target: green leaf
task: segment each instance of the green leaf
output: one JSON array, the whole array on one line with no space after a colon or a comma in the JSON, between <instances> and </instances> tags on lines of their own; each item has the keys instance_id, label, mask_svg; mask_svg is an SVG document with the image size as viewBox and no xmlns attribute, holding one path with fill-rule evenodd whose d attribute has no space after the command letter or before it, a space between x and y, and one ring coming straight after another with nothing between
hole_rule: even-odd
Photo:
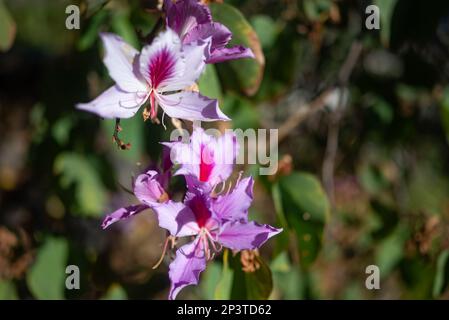
<instances>
[{"instance_id":1,"label":"green leaf","mask_svg":"<svg viewBox=\"0 0 449 320\"><path fill-rule=\"evenodd\" d=\"M308 267L316 258L321 248L322 242L322 235L325 223L329 214L330 208L329 203L320 183L315 176L305 173L295 172L290 175L280 178L279 184L283 210L289 227L295 231L298 243L300 258L300 262L303 267Z\"/></svg>"},{"instance_id":2,"label":"green leaf","mask_svg":"<svg viewBox=\"0 0 449 320\"><path fill-rule=\"evenodd\" d=\"M126 300L127 298L127 294L123 287L118 284L112 284L109 288L106 293L101 299L104 300Z\"/></svg>"},{"instance_id":3,"label":"green leaf","mask_svg":"<svg viewBox=\"0 0 449 320\"><path fill-rule=\"evenodd\" d=\"M380 15L380 27L381 39L384 44L388 45L390 40L391 26L391 22L393 13L397 0L375 0L373 3L379 7Z\"/></svg>"},{"instance_id":4,"label":"green leaf","mask_svg":"<svg viewBox=\"0 0 449 320\"><path fill-rule=\"evenodd\" d=\"M6 51L10 49L14 41L16 33L16 25L8 10L5 5L3 0L0 0L0 51Z\"/></svg>"},{"instance_id":5,"label":"green leaf","mask_svg":"<svg viewBox=\"0 0 449 320\"><path fill-rule=\"evenodd\" d=\"M447 142L449 143L449 87L446 87L443 92L441 104L441 120L445 131L446 137Z\"/></svg>"},{"instance_id":6,"label":"green leaf","mask_svg":"<svg viewBox=\"0 0 449 320\"><path fill-rule=\"evenodd\" d=\"M222 267L220 280L219 280L215 289L214 296L215 299L220 300L229 299L231 294L232 284L234 274L232 269L230 268L229 261L229 250L225 249L223 253L223 267Z\"/></svg>"},{"instance_id":7,"label":"green leaf","mask_svg":"<svg viewBox=\"0 0 449 320\"><path fill-rule=\"evenodd\" d=\"M0 301L5 300L17 300L18 298L16 289L14 284L12 281L4 280L0 280Z\"/></svg>"},{"instance_id":8,"label":"green leaf","mask_svg":"<svg viewBox=\"0 0 449 320\"><path fill-rule=\"evenodd\" d=\"M81 51L87 50L97 41L99 32L102 25L107 19L108 15L106 10L102 10L95 14L90 21L88 26L83 30L85 30L79 40L77 44L77 48Z\"/></svg>"},{"instance_id":9,"label":"green leaf","mask_svg":"<svg viewBox=\"0 0 449 320\"><path fill-rule=\"evenodd\" d=\"M304 8L304 11L308 19L312 21L320 20L320 18L322 14L329 11L331 7L331 1L327 0L304 0L303 4Z\"/></svg>"},{"instance_id":10,"label":"green leaf","mask_svg":"<svg viewBox=\"0 0 449 320\"><path fill-rule=\"evenodd\" d=\"M199 88L202 95L215 99L222 100L222 95L221 88L217 73L215 67L211 64L207 64L204 72L201 76L198 83Z\"/></svg>"},{"instance_id":11,"label":"green leaf","mask_svg":"<svg viewBox=\"0 0 449 320\"><path fill-rule=\"evenodd\" d=\"M228 4L210 3L210 9L215 20L225 25L233 34L233 38L229 45L242 45L251 48L255 56L255 59L241 59L229 62L230 72L227 72L227 69L219 73L227 82L227 86L234 87L238 83L238 88L247 95L254 95L257 91L260 85L263 75L265 60L259 39L256 33L240 11L234 7Z\"/></svg>"},{"instance_id":12,"label":"green leaf","mask_svg":"<svg viewBox=\"0 0 449 320\"><path fill-rule=\"evenodd\" d=\"M30 290L35 297L39 299L46 299L53 300L64 299L65 283L66 276L65 271L68 254L68 244L66 240L61 238L48 237L38 251L36 259L31 269L27 274L27 283Z\"/></svg>"},{"instance_id":13,"label":"green leaf","mask_svg":"<svg viewBox=\"0 0 449 320\"><path fill-rule=\"evenodd\" d=\"M54 163L54 172L61 175L60 182L62 188L69 188L73 183L75 186L75 196L79 211L78 209L74 211L85 215L97 217L102 216L106 201L106 191L96 170L86 158L76 153L63 153L58 155Z\"/></svg>"},{"instance_id":14,"label":"green leaf","mask_svg":"<svg viewBox=\"0 0 449 320\"><path fill-rule=\"evenodd\" d=\"M404 254L404 246L409 234L408 228L402 226L398 226L388 237L381 242L377 248L375 260L377 265L380 269L382 278L386 277L393 269L402 258Z\"/></svg>"},{"instance_id":15,"label":"green leaf","mask_svg":"<svg viewBox=\"0 0 449 320\"><path fill-rule=\"evenodd\" d=\"M236 95L226 94L222 106L223 110L228 116L232 118L232 127L244 130L251 128L259 128L259 117L260 115L255 108L248 99L243 98Z\"/></svg>"},{"instance_id":16,"label":"green leaf","mask_svg":"<svg viewBox=\"0 0 449 320\"><path fill-rule=\"evenodd\" d=\"M278 25L276 23L270 16L266 15L256 15L251 18L251 23L255 30L260 40L261 44L263 48L271 48L275 41L279 31Z\"/></svg>"},{"instance_id":17,"label":"green leaf","mask_svg":"<svg viewBox=\"0 0 449 320\"><path fill-rule=\"evenodd\" d=\"M449 258L449 250L447 249L438 255L436 271L434 280L433 289L433 297L437 299L447 285L449 281L448 277L449 273L449 264L447 263Z\"/></svg>"},{"instance_id":18,"label":"green leaf","mask_svg":"<svg viewBox=\"0 0 449 320\"><path fill-rule=\"evenodd\" d=\"M74 124L72 118L68 117L64 117L57 120L52 127L52 135L55 140L61 145L65 145L68 142L69 138L70 132Z\"/></svg>"},{"instance_id":19,"label":"green leaf","mask_svg":"<svg viewBox=\"0 0 449 320\"><path fill-rule=\"evenodd\" d=\"M83 3L87 8L85 12L85 14L88 18L89 17L100 10L102 7L106 5L109 0L84 0Z\"/></svg>"},{"instance_id":20,"label":"green leaf","mask_svg":"<svg viewBox=\"0 0 449 320\"><path fill-rule=\"evenodd\" d=\"M261 257L255 257L255 261L259 264L259 268L253 272L243 272L240 260L240 253L232 258L230 263L234 272L231 294L231 299L235 300L239 300L243 299L248 300L264 300L268 299L272 291L273 287L272 273L268 265L263 261Z\"/></svg>"}]
</instances>

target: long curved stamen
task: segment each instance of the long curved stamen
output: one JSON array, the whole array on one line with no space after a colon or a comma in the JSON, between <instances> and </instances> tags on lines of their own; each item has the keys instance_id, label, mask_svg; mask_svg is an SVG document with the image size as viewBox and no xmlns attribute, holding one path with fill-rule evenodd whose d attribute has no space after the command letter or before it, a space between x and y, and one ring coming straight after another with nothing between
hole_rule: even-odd
<instances>
[{"instance_id":1,"label":"long curved stamen","mask_svg":"<svg viewBox=\"0 0 449 320\"><path fill-rule=\"evenodd\" d=\"M221 194L224 190L226 186L226 182L224 181L221 182L216 185L220 184L222 185L220 191L216 192L216 196L217 195Z\"/></svg>"},{"instance_id":2,"label":"long curved stamen","mask_svg":"<svg viewBox=\"0 0 449 320\"><path fill-rule=\"evenodd\" d=\"M168 236L165 241L162 253L160 258L157 262L152 268L153 269L154 269L158 268L161 263L162 263L165 256L167 249L168 243L170 240L172 245L171 248L173 248L175 243L173 236Z\"/></svg>"},{"instance_id":3,"label":"long curved stamen","mask_svg":"<svg viewBox=\"0 0 449 320\"><path fill-rule=\"evenodd\" d=\"M230 181L228 189L226 193L227 196L229 193L230 193L232 185L232 181L231 183Z\"/></svg>"}]
</instances>

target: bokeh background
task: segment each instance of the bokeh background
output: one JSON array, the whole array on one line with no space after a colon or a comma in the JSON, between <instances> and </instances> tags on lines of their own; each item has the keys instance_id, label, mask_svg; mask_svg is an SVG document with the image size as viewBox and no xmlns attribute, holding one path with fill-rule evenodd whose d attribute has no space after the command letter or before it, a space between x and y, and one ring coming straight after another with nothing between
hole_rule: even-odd
<instances>
[{"instance_id":1,"label":"bokeh background","mask_svg":"<svg viewBox=\"0 0 449 320\"><path fill-rule=\"evenodd\" d=\"M284 232L267 243L260 252L236 255L228 251L217 257L202 275L199 287L187 287L178 297L186 299L246 298L260 299L449 299L449 147L449 2L443 1L378 0L373 1L301 0L232 0L210 4L214 19L227 25L234 33L233 43L251 46L257 58L209 66L198 83L203 94L220 99L222 108L233 120L231 124L217 123L218 128L279 128L279 171L274 176L258 176L258 164L239 167L256 178L255 198L250 217L284 228ZM131 150L119 150L111 139L114 123L74 109L76 103L89 101L112 83L101 60L103 52L98 33L104 30L117 33L138 48L159 17L156 1L87 0L81 1L49 0L0 0L0 299L166 299L168 287L167 261L155 271L151 267L159 258L165 235L150 211L103 231L99 225L104 214L136 201L128 192L132 177L160 159L160 141L167 141L173 126L164 127L142 121L140 116L122 122L122 140L131 143ZM81 287L78 291L65 289L65 267L70 264L80 267ZM66 30L66 6L77 3L81 10L80 30ZM366 7L372 3L380 8L380 30L365 29ZM367 290L365 267L374 264L380 269L381 290ZM179 198L183 192L183 180L172 181Z\"/></svg>"}]
</instances>

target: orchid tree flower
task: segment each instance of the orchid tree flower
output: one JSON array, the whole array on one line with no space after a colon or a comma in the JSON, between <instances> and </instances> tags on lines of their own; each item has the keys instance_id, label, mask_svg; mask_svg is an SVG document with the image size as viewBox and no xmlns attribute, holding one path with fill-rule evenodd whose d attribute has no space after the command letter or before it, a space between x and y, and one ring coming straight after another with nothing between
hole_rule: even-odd
<instances>
[{"instance_id":1,"label":"orchid tree flower","mask_svg":"<svg viewBox=\"0 0 449 320\"><path fill-rule=\"evenodd\" d=\"M133 191L136 197L141 203L121 208L107 215L103 221L102 228L105 229L117 221L128 218L142 212L147 209L152 208L154 205L168 201L169 197L165 189L168 182L168 171L161 173L155 170L148 170L148 171L138 176L133 184Z\"/></svg>"},{"instance_id":2,"label":"orchid tree flower","mask_svg":"<svg viewBox=\"0 0 449 320\"><path fill-rule=\"evenodd\" d=\"M196 285L199 281L199 275L206 267L207 262L224 247L236 251L257 249L269 239L283 230L265 224L263 225L247 219L248 209L252 200L252 194L253 178L248 178L239 182L232 192L217 199L211 198L210 194L200 189L188 191L183 202L177 202L170 200L166 202L157 204L153 208L157 215L160 227L167 229L172 237L195 237L192 241L180 247L176 252L176 256L169 268L169 274L171 285L168 299L175 299L180 290L189 285Z\"/></svg>"},{"instance_id":3,"label":"orchid tree flower","mask_svg":"<svg viewBox=\"0 0 449 320\"><path fill-rule=\"evenodd\" d=\"M183 44L190 44L200 40L204 40L211 39L210 54L205 62L210 63L217 63L229 60L244 58L255 58L251 49L241 46L226 47L232 37L231 31L223 25L217 22L213 22L210 11L207 5L199 3L198 0L179 0L175 2L172 0L164 0L164 9L166 13L166 22L167 26L174 30L180 37Z\"/></svg>"},{"instance_id":4,"label":"orchid tree flower","mask_svg":"<svg viewBox=\"0 0 449 320\"><path fill-rule=\"evenodd\" d=\"M149 105L145 108L143 115L145 120L150 118L154 121L157 117L158 105L168 116L181 119L206 121L225 120L231 120L219 110L217 100L207 98L196 92L183 90L193 85L205 68L205 61L209 54L210 41L204 41L200 40L192 42L188 45L182 45L180 38L174 31L168 29L159 34L150 45L144 46L140 53L117 35L106 33L101 34L106 53L103 60L115 84L89 103L78 104L76 108L94 113L104 118L129 118L135 115L143 104L149 101Z\"/></svg>"},{"instance_id":5,"label":"orchid tree flower","mask_svg":"<svg viewBox=\"0 0 449 320\"><path fill-rule=\"evenodd\" d=\"M184 175L189 188L196 186L200 186L205 190L212 190L219 184L225 181L231 175L239 148L235 134L227 132L218 138L208 134L200 127L195 127L190 138L190 143L176 142L165 143L163 144L171 148L171 158L174 163L181 165L174 175Z\"/></svg>"}]
</instances>

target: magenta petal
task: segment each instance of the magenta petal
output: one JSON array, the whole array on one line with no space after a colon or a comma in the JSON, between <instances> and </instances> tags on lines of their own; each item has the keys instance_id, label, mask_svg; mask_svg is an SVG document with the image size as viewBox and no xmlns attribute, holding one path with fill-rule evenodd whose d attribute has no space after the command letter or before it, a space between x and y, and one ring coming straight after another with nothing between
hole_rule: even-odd
<instances>
[{"instance_id":1,"label":"magenta petal","mask_svg":"<svg viewBox=\"0 0 449 320\"><path fill-rule=\"evenodd\" d=\"M253 189L254 181L252 177L248 177L241 180L231 193L222 196L218 196L212 203L212 207L218 218L224 221L234 221L238 220L247 221L248 215L248 209L249 209L253 199Z\"/></svg>"},{"instance_id":2,"label":"magenta petal","mask_svg":"<svg viewBox=\"0 0 449 320\"><path fill-rule=\"evenodd\" d=\"M225 48L218 48L212 51L210 57L206 61L208 64L224 62L225 61L238 59L245 58L253 58L255 57L251 49L241 46L233 46L235 47Z\"/></svg>"},{"instance_id":3,"label":"magenta petal","mask_svg":"<svg viewBox=\"0 0 449 320\"><path fill-rule=\"evenodd\" d=\"M207 23L212 21L211 15L209 9L206 5L201 4L196 0L180 0L175 3L171 0L164 0L164 9L166 13L166 20L167 26L174 30L179 34L181 38L189 32L197 25Z\"/></svg>"},{"instance_id":4,"label":"magenta petal","mask_svg":"<svg viewBox=\"0 0 449 320\"><path fill-rule=\"evenodd\" d=\"M216 22L211 23L202 24L195 27L187 34L183 40L183 43L190 43L194 41L203 40L211 38L211 51L217 48L221 48L225 47L232 37L232 33L228 28L221 24Z\"/></svg>"},{"instance_id":5,"label":"magenta petal","mask_svg":"<svg viewBox=\"0 0 449 320\"><path fill-rule=\"evenodd\" d=\"M117 86L113 86L102 93L102 94L92 101L88 103L77 104L75 108L93 113L94 113L104 118L129 118L134 116L144 102L146 97L145 94L133 93L126 92L122 90Z\"/></svg>"},{"instance_id":6,"label":"magenta petal","mask_svg":"<svg viewBox=\"0 0 449 320\"><path fill-rule=\"evenodd\" d=\"M205 97L196 92L186 91L168 95L157 95L157 99L160 105L167 115L175 118L189 120L212 121L222 120L229 121L230 119L219 109L217 100Z\"/></svg>"},{"instance_id":7,"label":"magenta petal","mask_svg":"<svg viewBox=\"0 0 449 320\"><path fill-rule=\"evenodd\" d=\"M178 237L197 235L200 229L198 225L194 214L191 209L186 206L183 203L170 200L168 202L153 205L152 208L155 212L158 218L159 226L169 231L171 235Z\"/></svg>"},{"instance_id":8,"label":"magenta petal","mask_svg":"<svg viewBox=\"0 0 449 320\"><path fill-rule=\"evenodd\" d=\"M217 241L221 243L225 247L235 250L243 250L247 249L252 250L258 248L270 238L283 230L281 229L277 229L266 224L262 225L252 221L247 223L235 222L229 222L223 225L217 236Z\"/></svg>"},{"instance_id":9,"label":"magenta petal","mask_svg":"<svg viewBox=\"0 0 449 320\"><path fill-rule=\"evenodd\" d=\"M134 193L137 198L143 203L149 206L156 204L161 197L165 192L161 185L159 181L159 173L153 170L150 170L145 173L138 176L134 183Z\"/></svg>"},{"instance_id":10,"label":"magenta petal","mask_svg":"<svg viewBox=\"0 0 449 320\"><path fill-rule=\"evenodd\" d=\"M133 205L127 207L121 208L106 216L101 225L103 229L107 228L108 227L112 224L119 220L126 219L143 211L149 208L145 205Z\"/></svg>"},{"instance_id":11,"label":"magenta petal","mask_svg":"<svg viewBox=\"0 0 449 320\"><path fill-rule=\"evenodd\" d=\"M189 285L198 285L200 273L206 268L206 258L199 237L197 237L194 241L179 248L176 253L176 257L170 265L169 268L169 275L171 283L169 298L171 300L175 299L178 293L185 287Z\"/></svg>"},{"instance_id":12,"label":"magenta petal","mask_svg":"<svg viewBox=\"0 0 449 320\"><path fill-rule=\"evenodd\" d=\"M172 29L167 29L166 31L162 32L155 38L151 44L143 47L139 59L139 71L151 87L155 89L169 84L177 79L185 73L185 61L181 52L182 45L178 35Z\"/></svg>"}]
</instances>

